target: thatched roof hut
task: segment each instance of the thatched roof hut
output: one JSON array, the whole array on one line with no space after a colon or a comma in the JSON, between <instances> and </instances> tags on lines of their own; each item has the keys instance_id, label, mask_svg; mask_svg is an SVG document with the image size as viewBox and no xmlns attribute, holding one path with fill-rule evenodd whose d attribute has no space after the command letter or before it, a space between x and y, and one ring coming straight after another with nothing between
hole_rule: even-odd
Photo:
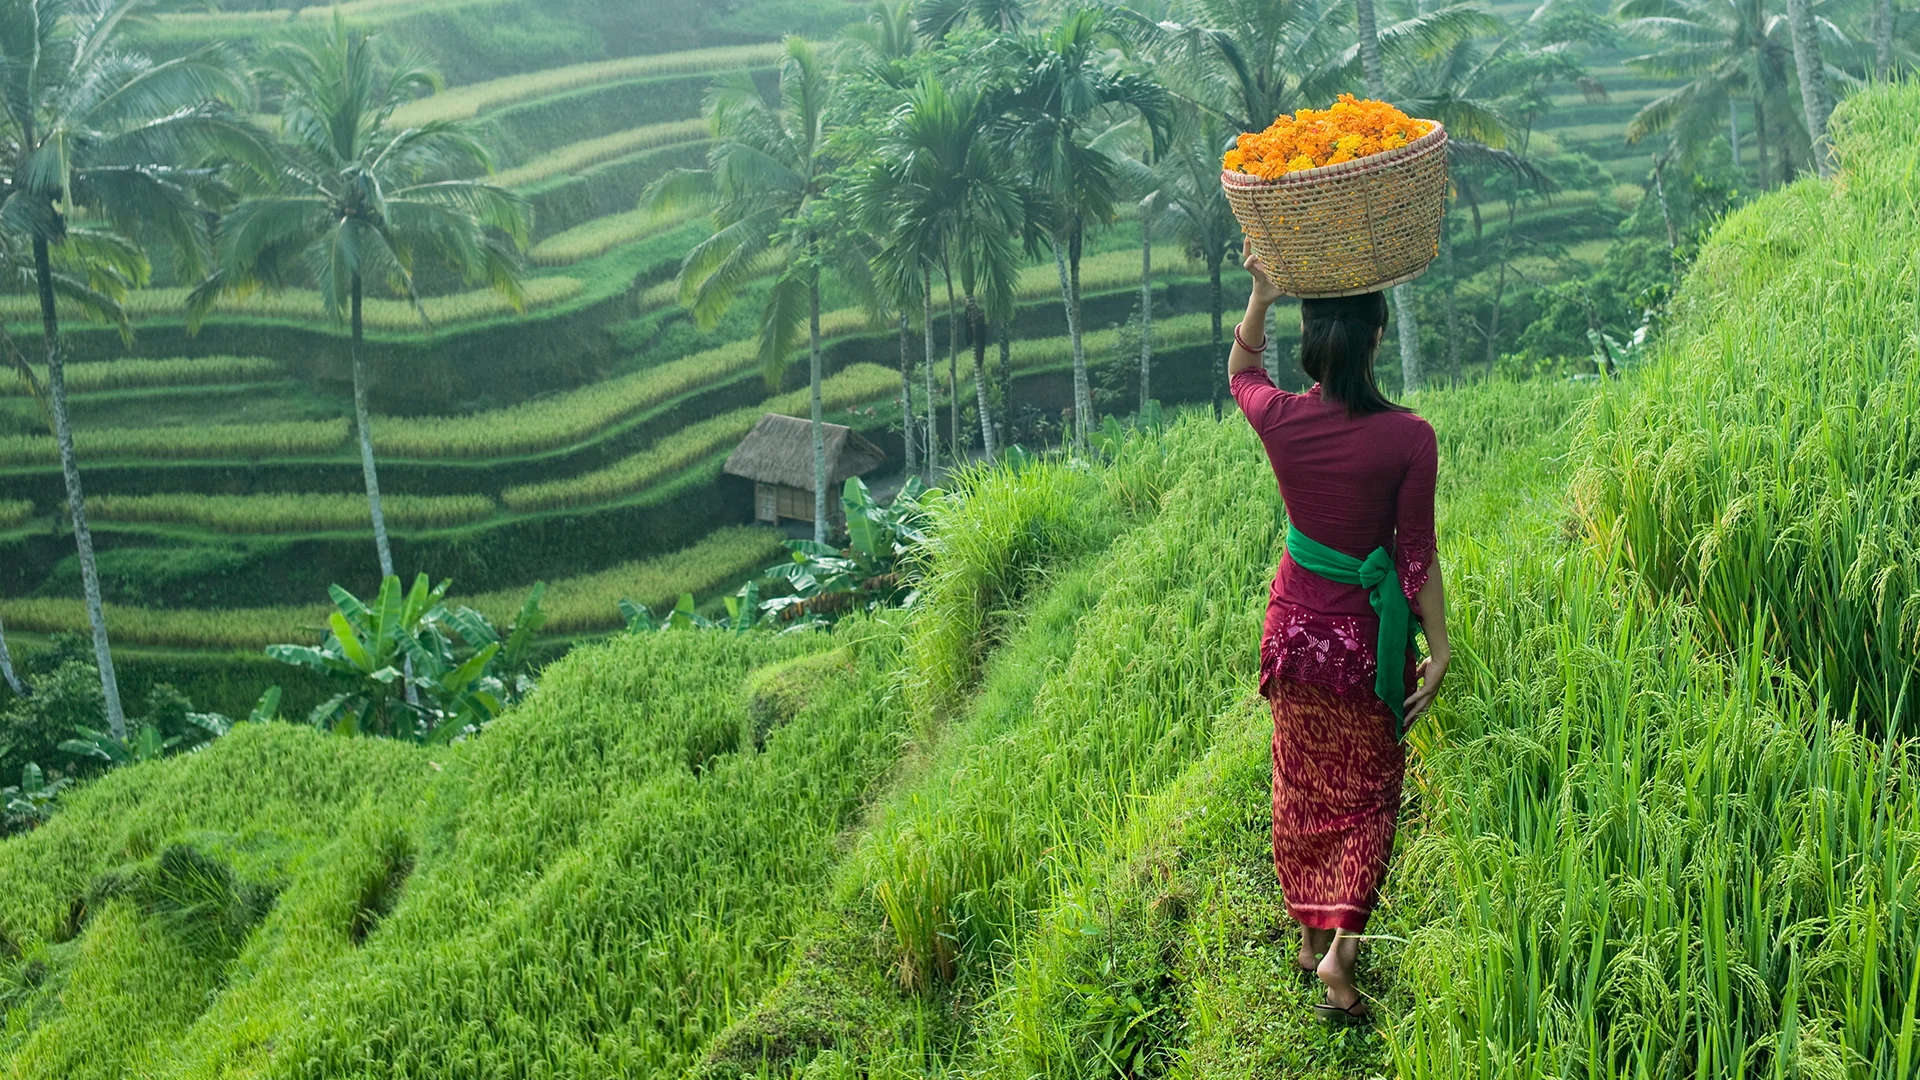
<instances>
[{"instance_id":1,"label":"thatched roof hut","mask_svg":"<svg viewBox=\"0 0 1920 1080\"><path fill-rule=\"evenodd\" d=\"M756 484L755 520L776 523L781 519L814 520L814 474L811 426L809 420L769 413L763 417L726 461L723 472L751 480ZM837 520L840 513L839 488L847 478L868 473L886 462L886 456L879 448L844 425L823 424L829 486L828 495L829 514Z\"/></svg>"}]
</instances>

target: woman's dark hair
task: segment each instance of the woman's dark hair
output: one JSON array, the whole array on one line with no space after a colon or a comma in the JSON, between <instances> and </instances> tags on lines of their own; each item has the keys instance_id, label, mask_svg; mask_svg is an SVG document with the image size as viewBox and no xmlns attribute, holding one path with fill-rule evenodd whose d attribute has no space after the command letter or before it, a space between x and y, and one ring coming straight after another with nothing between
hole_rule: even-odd
<instances>
[{"instance_id":1,"label":"woman's dark hair","mask_svg":"<svg viewBox=\"0 0 1920 1080\"><path fill-rule=\"evenodd\" d=\"M1387 324L1388 308L1384 293L1373 292L1355 296L1301 300L1303 324L1300 360L1306 374L1321 385L1323 396L1346 405L1351 416L1363 416L1381 412L1409 410L1388 400L1378 387L1373 369L1377 345L1376 337Z\"/></svg>"}]
</instances>

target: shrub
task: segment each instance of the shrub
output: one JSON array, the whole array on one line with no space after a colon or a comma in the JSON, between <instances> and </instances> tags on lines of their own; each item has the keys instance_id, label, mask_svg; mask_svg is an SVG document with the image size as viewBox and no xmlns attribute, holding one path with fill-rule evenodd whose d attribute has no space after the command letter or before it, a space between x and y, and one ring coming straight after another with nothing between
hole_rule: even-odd
<instances>
[{"instance_id":1,"label":"shrub","mask_svg":"<svg viewBox=\"0 0 1920 1080\"><path fill-rule=\"evenodd\" d=\"M24 523L32 518L35 506L31 501L0 499L0 529L12 528Z\"/></svg>"},{"instance_id":2,"label":"shrub","mask_svg":"<svg viewBox=\"0 0 1920 1080\"><path fill-rule=\"evenodd\" d=\"M159 495L100 495L89 498L89 515L106 521L191 524L222 532L243 533L303 532L369 528L370 512L366 496L351 494L311 494L229 495L163 494ZM430 496L388 495L381 500L388 525L406 528L440 528L477 521L495 512L494 500L482 495Z\"/></svg>"},{"instance_id":3,"label":"shrub","mask_svg":"<svg viewBox=\"0 0 1920 1080\"><path fill-rule=\"evenodd\" d=\"M73 737L78 727L99 727L104 723L105 705L99 674L93 664L70 659L47 672L26 677L32 694L0 712L0 778L11 780L20 776L22 767L31 764L64 769L72 764L68 756L58 752L59 743Z\"/></svg>"}]
</instances>

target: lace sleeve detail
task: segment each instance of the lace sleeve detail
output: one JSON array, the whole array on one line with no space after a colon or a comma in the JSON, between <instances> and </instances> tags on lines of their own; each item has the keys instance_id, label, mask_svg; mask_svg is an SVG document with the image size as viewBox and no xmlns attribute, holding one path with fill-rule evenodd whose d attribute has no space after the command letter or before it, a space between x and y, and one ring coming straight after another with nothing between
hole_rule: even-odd
<instances>
[{"instance_id":1,"label":"lace sleeve detail","mask_svg":"<svg viewBox=\"0 0 1920 1080\"><path fill-rule=\"evenodd\" d=\"M1417 595L1427 582L1434 561L1435 551L1429 547L1424 553L1404 556L1404 563L1400 568L1400 577L1403 591L1409 602L1417 608Z\"/></svg>"}]
</instances>

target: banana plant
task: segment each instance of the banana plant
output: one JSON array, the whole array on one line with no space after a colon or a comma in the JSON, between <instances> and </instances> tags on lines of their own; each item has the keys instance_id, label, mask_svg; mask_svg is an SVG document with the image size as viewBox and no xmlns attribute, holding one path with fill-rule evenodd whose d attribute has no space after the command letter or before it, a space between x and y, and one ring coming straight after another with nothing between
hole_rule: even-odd
<instances>
[{"instance_id":1,"label":"banana plant","mask_svg":"<svg viewBox=\"0 0 1920 1080\"><path fill-rule=\"evenodd\" d=\"M31 828L46 820L50 815L53 801L72 781L65 777L48 782L42 769L36 764L29 763L23 767L20 785L0 788L0 835L23 828Z\"/></svg>"},{"instance_id":2,"label":"banana plant","mask_svg":"<svg viewBox=\"0 0 1920 1080\"><path fill-rule=\"evenodd\" d=\"M763 576L785 582L791 594L768 599L761 606L767 617L789 622L820 618L853 609L911 605L917 596L905 572L904 562L927 542L926 530L931 506L939 492L925 487L918 477L910 477L890 505L880 505L862 479L853 476L844 483L842 498L848 533L848 547L840 548L805 540L788 541L791 561L770 568Z\"/></svg>"},{"instance_id":3,"label":"banana plant","mask_svg":"<svg viewBox=\"0 0 1920 1080\"><path fill-rule=\"evenodd\" d=\"M313 709L308 721L336 734L399 737L427 743L445 743L475 732L523 692L519 674L510 690L495 672L505 649L522 664L533 636L545 619L537 605L544 588L537 586L505 641L481 613L444 603L450 582L433 586L422 573L404 594L398 576L388 576L370 607L336 584L329 591L337 610L329 614L327 639L319 646L273 645L266 650L273 659L319 672L348 686Z\"/></svg>"},{"instance_id":4,"label":"banana plant","mask_svg":"<svg viewBox=\"0 0 1920 1080\"><path fill-rule=\"evenodd\" d=\"M660 632L690 629L715 630L730 630L736 633L745 633L755 628L759 621L758 586L756 582L750 582L737 593L724 599L728 614L726 620L713 620L699 614L692 593L683 593L674 608L661 617L655 616L646 605L626 599L619 601L619 609L630 632Z\"/></svg>"}]
</instances>

